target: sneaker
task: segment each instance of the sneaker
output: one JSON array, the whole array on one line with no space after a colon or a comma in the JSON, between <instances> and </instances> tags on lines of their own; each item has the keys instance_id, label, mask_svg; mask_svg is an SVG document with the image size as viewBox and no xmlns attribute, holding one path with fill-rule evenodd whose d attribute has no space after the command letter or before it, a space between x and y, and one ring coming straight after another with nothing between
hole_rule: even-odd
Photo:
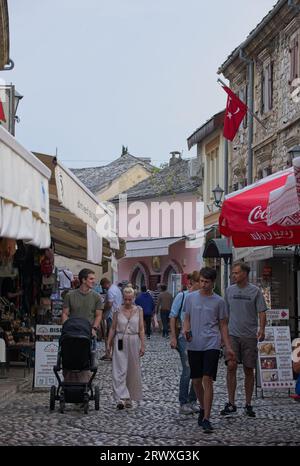
<instances>
[{"instance_id":1,"label":"sneaker","mask_svg":"<svg viewBox=\"0 0 300 466\"><path fill-rule=\"evenodd\" d=\"M112 357L106 354L100 358L100 360L105 361L111 361L112 359Z\"/></svg>"},{"instance_id":2,"label":"sneaker","mask_svg":"<svg viewBox=\"0 0 300 466\"><path fill-rule=\"evenodd\" d=\"M189 405L193 412L194 413L199 413L200 409L200 406L195 402L190 402Z\"/></svg>"},{"instance_id":3,"label":"sneaker","mask_svg":"<svg viewBox=\"0 0 300 466\"><path fill-rule=\"evenodd\" d=\"M132 408L132 401L130 399L126 399L124 404L125 406L125 408Z\"/></svg>"},{"instance_id":4,"label":"sneaker","mask_svg":"<svg viewBox=\"0 0 300 466\"><path fill-rule=\"evenodd\" d=\"M214 430L209 420L205 419L203 419L202 424L203 431L206 433L210 433Z\"/></svg>"},{"instance_id":5,"label":"sneaker","mask_svg":"<svg viewBox=\"0 0 300 466\"><path fill-rule=\"evenodd\" d=\"M244 413L249 417L256 417L256 415L251 405L247 404L244 408Z\"/></svg>"},{"instance_id":6,"label":"sneaker","mask_svg":"<svg viewBox=\"0 0 300 466\"><path fill-rule=\"evenodd\" d=\"M189 404L187 403L182 405L181 405L179 409L179 413L181 414L188 415L193 413L193 411Z\"/></svg>"},{"instance_id":7,"label":"sneaker","mask_svg":"<svg viewBox=\"0 0 300 466\"><path fill-rule=\"evenodd\" d=\"M236 413L237 411L236 405L232 405L231 403L226 403L224 409L219 413L222 415L226 416L231 415Z\"/></svg>"},{"instance_id":8,"label":"sneaker","mask_svg":"<svg viewBox=\"0 0 300 466\"><path fill-rule=\"evenodd\" d=\"M198 425L201 427L203 425L204 413L204 409L200 408L198 419Z\"/></svg>"},{"instance_id":9,"label":"sneaker","mask_svg":"<svg viewBox=\"0 0 300 466\"><path fill-rule=\"evenodd\" d=\"M124 401L123 400L119 400L117 404L117 409L121 410L124 409L125 405Z\"/></svg>"}]
</instances>

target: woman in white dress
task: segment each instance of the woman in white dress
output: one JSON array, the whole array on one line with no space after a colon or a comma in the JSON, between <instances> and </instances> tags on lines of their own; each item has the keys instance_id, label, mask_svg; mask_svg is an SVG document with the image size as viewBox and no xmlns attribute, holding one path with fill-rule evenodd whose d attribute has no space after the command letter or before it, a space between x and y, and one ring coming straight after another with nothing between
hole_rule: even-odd
<instances>
[{"instance_id":1,"label":"woman in white dress","mask_svg":"<svg viewBox=\"0 0 300 466\"><path fill-rule=\"evenodd\" d=\"M127 287L123 290L124 302L120 309L114 313L111 327L108 338L108 348L111 351L113 345L112 372L112 377L114 397L117 401L117 408L121 409L132 406L132 400L137 401L142 400L142 385L141 376L140 357L144 355L145 348L144 343L144 321L142 308L133 304L134 300L134 289Z\"/></svg>"}]
</instances>

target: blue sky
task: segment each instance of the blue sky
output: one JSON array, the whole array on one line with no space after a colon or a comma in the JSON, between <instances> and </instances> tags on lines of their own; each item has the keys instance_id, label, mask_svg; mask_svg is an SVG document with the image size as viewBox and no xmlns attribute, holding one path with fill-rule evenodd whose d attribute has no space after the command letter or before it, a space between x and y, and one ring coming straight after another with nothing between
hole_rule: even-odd
<instances>
[{"instance_id":1,"label":"blue sky","mask_svg":"<svg viewBox=\"0 0 300 466\"><path fill-rule=\"evenodd\" d=\"M181 150L184 157L195 156L194 150L188 151L186 139L193 131L225 106L226 96L217 83L217 70L234 48L240 44L274 4L276 0L215 0L211 2L200 0L84 0L8 0L10 24L10 54L16 66L11 72L1 72L1 78L13 83L24 97L17 112L21 120L16 129L16 137L27 149L52 154L57 150L59 159L68 167L98 166L109 163L121 154L122 145L127 146L132 155L148 157L157 165L168 160L170 150Z\"/></svg>"}]
</instances>

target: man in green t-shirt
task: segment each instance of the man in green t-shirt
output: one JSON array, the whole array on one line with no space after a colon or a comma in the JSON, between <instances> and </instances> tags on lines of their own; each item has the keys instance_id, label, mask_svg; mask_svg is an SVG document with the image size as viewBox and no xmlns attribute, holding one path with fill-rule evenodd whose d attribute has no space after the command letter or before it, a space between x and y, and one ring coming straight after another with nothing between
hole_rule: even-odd
<instances>
[{"instance_id":1,"label":"man in green t-shirt","mask_svg":"<svg viewBox=\"0 0 300 466\"><path fill-rule=\"evenodd\" d=\"M70 317L79 317L86 318L92 324L92 335L95 336L102 318L103 304L102 300L99 294L92 289L95 284L95 273L89 269L83 269L79 272L78 277L80 284L79 288L68 292L65 297L62 314L62 324Z\"/></svg>"}]
</instances>

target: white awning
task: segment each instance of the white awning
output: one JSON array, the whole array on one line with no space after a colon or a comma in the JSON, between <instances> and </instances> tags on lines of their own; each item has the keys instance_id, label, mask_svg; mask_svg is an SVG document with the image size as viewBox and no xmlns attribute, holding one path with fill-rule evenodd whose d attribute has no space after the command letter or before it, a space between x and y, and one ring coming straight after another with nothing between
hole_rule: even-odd
<instances>
[{"instance_id":1,"label":"white awning","mask_svg":"<svg viewBox=\"0 0 300 466\"><path fill-rule=\"evenodd\" d=\"M88 260L93 263L98 264L102 262L102 257L111 253L111 248L108 243L109 239L103 233L103 237L99 234L97 226L99 218L98 210L107 213L108 217L112 214L107 208L105 204L100 202L86 186L66 167L62 164L54 157L49 155L36 153L37 157L52 171L52 176L50 182L50 216L51 222L50 229L55 248L56 253L67 257L84 261Z\"/></svg>"},{"instance_id":2,"label":"white awning","mask_svg":"<svg viewBox=\"0 0 300 466\"><path fill-rule=\"evenodd\" d=\"M42 249L50 246L49 211L49 190L48 181L51 175L50 170L30 152L25 149L13 136L0 126L0 237L4 237L23 240Z\"/></svg>"},{"instance_id":3,"label":"white awning","mask_svg":"<svg viewBox=\"0 0 300 466\"><path fill-rule=\"evenodd\" d=\"M157 238L145 240L132 240L126 242L126 258L135 257L140 257L161 256L168 255L170 246L185 239L185 237L180 237L174 238Z\"/></svg>"}]
</instances>

